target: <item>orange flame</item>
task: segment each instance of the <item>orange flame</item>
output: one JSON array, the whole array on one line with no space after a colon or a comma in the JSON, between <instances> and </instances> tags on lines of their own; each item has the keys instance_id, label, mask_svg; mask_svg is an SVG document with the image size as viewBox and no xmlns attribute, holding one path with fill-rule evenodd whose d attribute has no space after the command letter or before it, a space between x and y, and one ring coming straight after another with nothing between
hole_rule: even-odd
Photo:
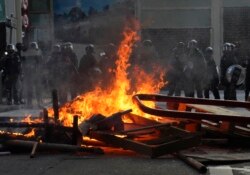
<instances>
[{"instance_id":1,"label":"orange flame","mask_svg":"<svg viewBox=\"0 0 250 175\"><path fill-rule=\"evenodd\" d=\"M35 136L35 129L33 128L30 132L24 135L24 136L29 138Z\"/></svg>"},{"instance_id":2,"label":"orange flame","mask_svg":"<svg viewBox=\"0 0 250 175\"><path fill-rule=\"evenodd\" d=\"M12 132L0 130L0 135L4 135L4 134L16 136L21 136L25 137L30 138L34 136L35 136L35 129L32 129L29 133L25 134L17 132Z\"/></svg>"},{"instance_id":3,"label":"orange flame","mask_svg":"<svg viewBox=\"0 0 250 175\"><path fill-rule=\"evenodd\" d=\"M135 80L133 80L133 86L135 86L132 93L128 94L130 90L131 86L131 81L128 77L129 60L132 52L133 46L139 39L136 29L126 28L124 32L124 40L120 44L117 54L118 58L116 62L115 79L114 83L110 86L109 90L104 90L99 87L92 91L81 95L72 101L66 104L60 108L60 120L63 124L67 126L71 126L73 121L73 115L80 115L80 122L87 119L93 115L99 113L103 115L108 116L113 113L118 112L122 110L133 109L134 114L140 115L145 117L146 115L142 113L132 101L132 96L137 93L154 93L158 92L160 88L164 85L163 80L164 71L161 69L157 70L152 74L148 74L138 67L134 67L134 73L136 76ZM53 117L53 110L49 108L49 115ZM154 103L150 102L146 105L153 107ZM155 75L160 75L160 77L158 76Z\"/></svg>"},{"instance_id":4,"label":"orange flame","mask_svg":"<svg viewBox=\"0 0 250 175\"><path fill-rule=\"evenodd\" d=\"M32 119L32 115L28 114L30 115L27 115L23 120L22 118L22 122L29 123L29 124L36 123L42 123L43 122L42 119L38 118L36 119Z\"/></svg>"}]
</instances>

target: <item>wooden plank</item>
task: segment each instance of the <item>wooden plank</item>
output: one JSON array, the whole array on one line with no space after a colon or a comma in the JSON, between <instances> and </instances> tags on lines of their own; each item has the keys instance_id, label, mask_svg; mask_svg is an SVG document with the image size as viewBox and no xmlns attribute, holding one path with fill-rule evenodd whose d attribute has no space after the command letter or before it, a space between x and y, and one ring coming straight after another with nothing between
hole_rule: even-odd
<instances>
[{"instance_id":1,"label":"wooden plank","mask_svg":"<svg viewBox=\"0 0 250 175\"><path fill-rule=\"evenodd\" d=\"M175 152L192 147L196 146L200 144L200 135L196 134L192 134L185 132L182 133L184 134L178 134L178 137L173 139L166 139L165 142L161 142L160 144L149 144L135 140L127 138L125 134L123 137L114 134L117 134L112 132L96 131L91 131L90 133L90 137L103 142L109 145L126 149L134 151L138 153L150 156L151 158L155 158L163 155L168 154ZM178 132L178 133L182 131L182 130L175 128L170 127L174 130L172 133L176 133L174 131Z\"/></svg>"},{"instance_id":2,"label":"wooden plank","mask_svg":"<svg viewBox=\"0 0 250 175\"><path fill-rule=\"evenodd\" d=\"M192 104L188 104L186 105L192 108L196 108L195 109L201 112L211 113L221 115L228 115L241 116L243 115L238 112L232 111L232 110L221 107L209 105L204 105Z\"/></svg>"}]
</instances>

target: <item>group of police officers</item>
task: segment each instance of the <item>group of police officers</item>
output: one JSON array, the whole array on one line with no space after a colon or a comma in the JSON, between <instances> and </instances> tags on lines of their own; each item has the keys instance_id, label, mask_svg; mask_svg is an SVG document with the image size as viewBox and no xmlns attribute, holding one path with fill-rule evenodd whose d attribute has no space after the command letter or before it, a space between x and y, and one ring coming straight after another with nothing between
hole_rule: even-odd
<instances>
[{"instance_id":1,"label":"group of police officers","mask_svg":"<svg viewBox=\"0 0 250 175\"><path fill-rule=\"evenodd\" d=\"M114 81L115 75L114 70L116 66L117 53L117 49L115 45L111 43L106 46L99 61L96 60L95 47L91 44L85 47L85 53L78 63L78 59L74 51L72 43L68 42L54 45L51 52L47 58L44 58L41 50L36 42L32 42L27 49L20 42L15 45L9 44L6 48L6 53L0 60L0 67L2 78L3 92L6 96L6 102L9 106L14 103L16 105L25 103L29 106L33 106L33 99L36 99L37 105L42 107L43 103L43 94L46 90L58 89L59 101L63 105L69 98L74 99L78 94L88 92L98 85L102 88L108 88L110 84ZM209 98L209 90L213 93L215 99L220 99L219 86L222 86L224 90L224 99L229 100L236 100L236 88L241 85L245 79L245 100L248 99L250 88L250 60L246 61L244 65L238 58L239 53L236 46L231 43L225 43L223 47L223 55L219 66L217 66L214 59L212 47L207 47L204 53L198 48L198 44L196 40L191 40L187 45L183 42L179 42L173 50L172 58L164 65L168 68L167 76L168 84L167 86L169 90L168 95L180 96L183 89L186 97L195 97L195 91L198 98ZM146 71L150 72L152 64L155 61L153 57L157 57L151 40L144 40L142 46L139 58L136 52L138 48L134 48L134 51L131 56L131 64L138 64L144 67ZM244 67L246 67L246 74Z\"/></svg>"},{"instance_id":2,"label":"group of police officers","mask_svg":"<svg viewBox=\"0 0 250 175\"><path fill-rule=\"evenodd\" d=\"M248 58L243 59L239 57L239 51L238 46L232 43L225 43L223 46L223 54L220 61L220 65L217 67L213 54L213 47L207 47L204 52L204 53L198 48L198 44L196 40L191 40L186 46L183 42L179 42L173 50L173 55L169 65L168 79L169 83L169 95L181 96L181 90L184 90L185 96L188 97L195 97L195 92L197 92L197 98L209 98L209 90L213 93L215 99L220 99L219 88L223 88L224 92L224 100L237 100L236 91L237 87L241 86L245 81L245 100L248 100L250 85L250 62Z\"/></svg>"},{"instance_id":3,"label":"group of police officers","mask_svg":"<svg viewBox=\"0 0 250 175\"><path fill-rule=\"evenodd\" d=\"M102 87L107 86L113 81L114 75L113 69L115 68L116 48L114 44L109 44L105 49L105 54L102 55L102 59L99 63L95 56L95 50L94 45L90 44L85 48L85 53L82 58L78 61L77 55L74 51L72 43L68 42L54 45L50 54L46 57L42 56L44 55L39 47L37 42L32 42L27 49L20 43L7 45L5 55L0 60L0 68L2 75L3 94L6 95L6 103L9 105L13 104L17 105L26 103L28 107L32 107L35 99L37 105L43 107L43 98L45 93L53 89L57 89L59 96L59 101L62 105L70 99L74 99L77 95L92 90L102 79Z\"/></svg>"}]
</instances>

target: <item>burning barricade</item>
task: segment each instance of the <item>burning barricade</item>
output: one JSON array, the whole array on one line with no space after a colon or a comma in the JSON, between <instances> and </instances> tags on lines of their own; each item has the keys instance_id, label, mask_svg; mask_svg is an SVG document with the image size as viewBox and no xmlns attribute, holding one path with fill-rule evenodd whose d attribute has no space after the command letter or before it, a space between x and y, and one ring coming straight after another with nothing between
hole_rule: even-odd
<instances>
[{"instance_id":1,"label":"burning barricade","mask_svg":"<svg viewBox=\"0 0 250 175\"><path fill-rule=\"evenodd\" d=\"M59 107L57 93L55 89L52 94L53 107L48 109L44 109L42 117L36 120L16 122L16 121L0 123L0 127L19 128L26 128L27 134L17 134L6 132L0 132L0 138L5 149L12 151L22 150L25 149L31 151L30 157L35 157L36 151L82 152L102 154L103 150L97 147L116 147L134 151L154 158L167 154L177 153L176 155L186 162L203 172L207 169L194 160L187 158L179 151L201 145L203 131L210 131L222 133L227 137L231 136L246 140L250 137L248 124L250 120L249 116L244 116L232 114L218 114L211 109L205 109L198 105L213 105L249 108L250 104L246 102L241 102L197 99L177 97L169 97L161 95L148 95L159 92L160 88L164 86L163 76L165 73L164 69L156 68L152 73L147 73L135 65L129 75L127 71L130 66L129 59L132 53L133 46L139 39L136 30L127 28L124 33L124 39L121 43L117 52L118 58L116 62L115 78L110 87L104 90L99 87L90 92L85 93L77 97L72 101ZM133 77L133 85L131 85L132 80L128 77ZM165 106L157 105L163 102Z\"/></svg>"}]
</instances>

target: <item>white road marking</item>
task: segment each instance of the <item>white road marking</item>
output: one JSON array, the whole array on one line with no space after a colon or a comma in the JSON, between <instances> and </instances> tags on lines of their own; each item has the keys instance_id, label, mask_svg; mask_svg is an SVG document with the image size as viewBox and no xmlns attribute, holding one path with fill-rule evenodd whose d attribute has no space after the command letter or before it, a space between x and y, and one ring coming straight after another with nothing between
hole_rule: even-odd
<instances>
[{"instance_id":1,"label":"white road marking","mask_svg":"<svg viewBox=\"0 0 250 175\"><path fill-rule=\"evenodd\" d=\"M218 166L216 167L209 167L209 174L212 175L233 175L232 168L229 166Z\"/></svg>"},{"instance_id":2,"label":"white road marking","mask_svg":"<svg viewBox=\"0 0 250 175\"><path fill-rule=\"evenodd\" d=\"M250 167L248 166L244 166L246 167L241 168L226 166L217 166L215 167L209 167L209 171L210 173L208 174L213 175L233 175L233 170L235 171L239 171L243 173L244 174L248 173L246 174L249 175L250 173Z\"/></svg>"}]
</instances>

